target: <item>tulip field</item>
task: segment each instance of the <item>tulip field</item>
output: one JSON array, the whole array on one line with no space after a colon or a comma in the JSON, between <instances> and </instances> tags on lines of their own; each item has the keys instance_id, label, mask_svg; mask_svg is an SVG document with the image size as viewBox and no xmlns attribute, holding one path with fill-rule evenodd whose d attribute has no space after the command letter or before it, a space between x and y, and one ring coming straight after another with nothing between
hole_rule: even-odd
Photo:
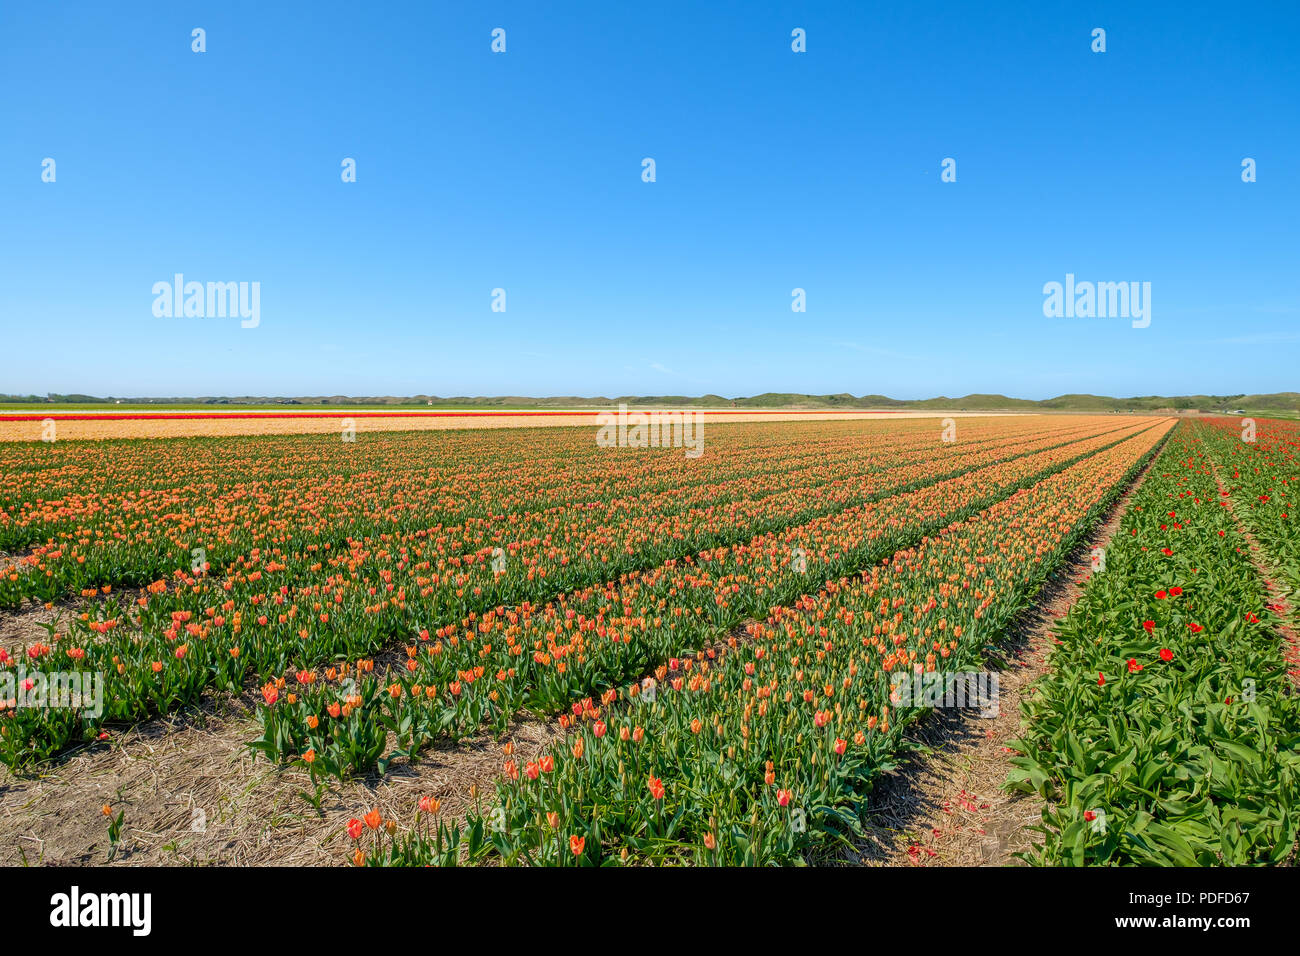
<instances>
[{"instance_id":1,"label":"tulip field","mask_svg":"<svg viewBox=\"0 0 1300 956\"><path fill-rule=\"evenodd\" d=\"M1006 759L1007 789L1042 803L1041 831L1026 861L1045 865L1279 863L1291 860L1300 827L1300 671L1287 596L1300 586L1300 540L1290 498L1300 474L1300 425L1282 422L1152 417L1029 415L961 418L954 436L933 419L790 421L710 425L707 452L695 460L672 448L602 448L585 427L322 434L0 443L0 616L14 620L43 608L42 634L0 644L0 674L37 670L98 676L103 708L24 707L0 698L0 759L15 780L40 774L73 753L107 747L120 732L224 697L250 700L254 728L243 743L258 765L300 780L309 801L348 780L384 781L481 745L500 753L498 777L453 814L425 795L398 820L357 805L337 862L361 865L785 865L819 861L860 839L875 785L899 765L907 734L931 709L898 696L898 676L973 673L1127 490L1133 490L1116 535L1065 618L1038 691L1023 701L1024 729ZM522 722L553 727L554 741L525 757L516 747Z\"/></svg>"},{"instance_id":2,"label":"tulip field","mask_svg":"<svg viewBox=\"0 0 1300 956\"><path fill-rule=\"evenodd\" d=\"M1061 627L1051 674L1026 709L1026 733L1013 782L1048 797L1043 842L1035 856L1037 863L1183 865L1280 863L1293 859L1300 825L1300 698L1296 697L1297 655L1293 632L1278 636L1290 608L1267 585L1273 575L1292 593L1300 582L1300 540L1291 492L1300 477L1300 429L1293 423L1268 422L1253 441L1243 441L1240 422L1223 419L1182 426L1139 491L1106 557L1106 571L1096 575ZM1265 561L1263 572L1252 563L1250 536L1258 538Z\"/></svg>"}]
</instances>

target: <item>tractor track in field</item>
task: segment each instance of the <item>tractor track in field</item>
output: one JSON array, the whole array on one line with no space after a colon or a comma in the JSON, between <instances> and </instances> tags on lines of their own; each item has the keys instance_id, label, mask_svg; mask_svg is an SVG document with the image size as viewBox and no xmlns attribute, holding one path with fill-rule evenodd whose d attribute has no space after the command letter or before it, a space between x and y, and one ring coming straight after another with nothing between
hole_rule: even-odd
<instances>
[{"instance_id":1,"label":"tractor track in field","mask_svg":"<svg viewBox=\"0 0 1300 956\"><path fill-rule=\"evenodd\" d=\"M1005 636L991 652L988 665L998 671L999 714L987 720L971 710L939 708L911 728L907 739L915 750L883 778L868 800L864 837L841 856L840 865L891 866L1020 866L1018 855L1032 847L1034 826L1040 824L1043 804L1038 795L1003 791L1015 752L1006 745L1021 733L1020 700L1033 694L1035 682L1049 671L1049 657L1057 640L1055 627L1081 595L1092 565L1091 549L1108 547L1141 484L1161 455L1167 437L1157 445L1152 456L1092 528L1005 631Z\"/></svg>"}]
</instances>

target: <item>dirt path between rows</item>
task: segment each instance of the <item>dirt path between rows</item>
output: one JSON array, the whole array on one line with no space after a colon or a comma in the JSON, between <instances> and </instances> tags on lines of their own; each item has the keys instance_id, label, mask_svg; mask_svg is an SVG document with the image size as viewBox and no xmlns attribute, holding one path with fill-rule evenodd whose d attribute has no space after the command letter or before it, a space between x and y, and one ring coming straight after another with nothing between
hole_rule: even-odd
<instances>
[{"instance_id":1,"label":"dirt path between rows","mask_svg":"<svg viewBox=\"0 0 1300 956\"><path fill-rule=\"evenodd\" d=\"M489 800L504 763L500 740L485 736L430 747L416 765L397 761L386 776L329 782L318 812L302 794L313 792L309 776L300 770L280 768L252 755L246 744L261 735L253 710L254 691L239 699L215 694L200 708L137 725L101 743L79 749L33 776L16 776L0 766L0 865L94 865L108 863L110 845L103 805L125 814L114 863L126 865L178 865L187 864L333 866L349 864L352 845L345 832L346 821L375 807L405 830L411 823L421 796L439 798L443 819L457 818L473 807L475 789ZM527 720L509 729L518 762L531 760L564 732L555 724Z\"/></svg>"},{"instance_id":2,"label":"dirt path between rows","mask_svg":"<svg viewBox=\"0 0 1300 956\"><path fill-rule=\"evenodd\" d=\"M42 603L34 599L29 599L16 609L0 611L0 648L18 657L28 645L50 641L51 625L56 632L67 632L66 622L81 614L105 607L107 616L118 618L124 626L132 626L125 619L129 614L132 597L128 592L113 592L87 596L68 596L52 602Z\"/></svg>"},{"instance_id":3,"label":"dirt path between rows","mask_svg":"<svg viewBox=\"0 0 1300 956\"><path fill-rule=\"evenodd\" d=\"M1108 547L1135 493L1160 455L1158 451L1038 593L1031 607L1012 622L999 646L990 653L987 667L998 671L999 708L996 717L981 718L975 710L938 709L914 726L907 739L922 750L911 755L878 786L868 804L866 836L844 859L848 865L885 866L1005 866L1022 864L1016 854L1029 850L1037 835L1029 828L1041 822L1042 802L1038 795L1002 791L1014 753L1006 744L1021 735L1020 701L1034 692L1033 683L1048 671L1048 659L1056 639L1056 625L1080 596L1092 569L1091 549Z\"/></svg>"}]
</instances>

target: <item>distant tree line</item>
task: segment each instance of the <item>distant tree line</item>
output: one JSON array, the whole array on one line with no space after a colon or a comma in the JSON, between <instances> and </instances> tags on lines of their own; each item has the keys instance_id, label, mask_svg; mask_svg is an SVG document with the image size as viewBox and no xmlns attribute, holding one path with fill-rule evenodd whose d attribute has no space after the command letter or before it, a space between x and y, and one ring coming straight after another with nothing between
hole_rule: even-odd
<instances>
[{"instance_id":1,"label":"distant tree line","mask_svg":"<svg viewBox=\"0 0 1300 956\"><path fill-rule=\"evenodd\" d=\"M22 403L57 403L68 404L111 403L115 399L79 394L69 394L49 393L45 396L31 395L14 395L0 394L0 402L17 404Z\"/></svg>"}]
</instances>

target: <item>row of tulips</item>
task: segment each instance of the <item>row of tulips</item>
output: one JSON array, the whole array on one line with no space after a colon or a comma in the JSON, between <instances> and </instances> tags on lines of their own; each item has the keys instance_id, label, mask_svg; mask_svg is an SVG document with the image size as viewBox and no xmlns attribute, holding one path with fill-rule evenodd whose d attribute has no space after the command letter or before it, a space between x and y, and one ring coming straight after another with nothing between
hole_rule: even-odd
<instances>
[{"instance_id":1,"label":"row of tulips","mask_svg":"<svg viewBox=\"0 0 1300 956\"><path fill-rule=\"evenodd\" d=\"M1097 451L1117 440L1110 434L1016 458L755 539L740 547L703 552L697 557L568 594L547 605L499 608L432 631L424 630L382 677L358 685L322 679L315 668L298 669L292 705L276 697L258 705L264 733L256 745L272 759L299 760L309 752L327 772L365 772L375 766L343 763L334 731L352 736L351 724L326 717L326 709L345 696L360 696L347 719L387 727L395 736L395 748L382 763L396 756L413 758L432 741L476 732L484 725L502 732L520 708L551 714L597 690L637 676L673 654L723 637L739 625L839 575L850 573ZM1126 428L1123 434L1155 430L1150 421Z\"/></svg>"},{"instance_id":2,"label":"row of tulips","mask_svg":"<svg viewBox=\"0 0 1300 956\"><path fill-rule=\"evenodd\" d=\"M1033 863L1052 865L1239 865L1280 863L1292 858L1300 827L1300 700L1287 676L1274 614L1218 475L1239 470L1235 446L1217 439L1203 424L1184 423L1141 487L1105 555L1104 569L1090 576L1084 594L1060 624L1049 673L1023 705L1025 732L1010 785L1044 797L1041 844L1028 856Z\"/></svg>"},{"instance_id":3,"label":"row of tulips","mask_svg":"<svg viewBox=\"0 0 1300 956\"><path fill-rule=\"evenodd\" d=\"M512 467L501 469L520 485L494 479L494 509L453 524L446 519L476 494L467 491L458 503L422 491L432 480L440 460L390 448L404 468L386 477L383 508L375 491L357 487L362 478L348 471L350 452L336 452L326 479L315 478L323 456L307 458L314 470L302 475L293 459L271 488L257 476L277 461L235 464L229 473L244 480L222 495L212 485L196 486L211 498L202 507L175 488L117 493L110 489L26 502L23 507L53 507L77 523L47 541L0 571L0 604L13 606L32 594L51 599L68 591L169 580L185 583L201 570L229 591L247 583L246 576L272 564L279 583L295 589L316 583L325 564L380 579L412 564L431 573L418 576L412 587L445 580L460 589L507 593L521 578L530 589L572 586L577 576L597 579L624 567L650 567L670 551L678 553L748 535L750 523L790 507L820 514L861 498L872 477L915 454L921 458L944 457L959 467L963 454L1021 440L1019 430L982 439L977 432L955 455L929 431L890 436L877 430L828 442L811 468L803 444L785 448L792 457L777 462L800 471L774 470L770 452L748 464L755 471L718 482L702 481L693 473L706 465L678 461L678 483L665 491L636 490L592 499L590 488L574 483L568 503L530 510L517 502L529 485ZM348 482L347 495L323 496L319 482ZM29 526L0 507L0 529ZM620 474L618 450L605 454L605 472ZM490 559L498 547L504 573ZM1061 430L1063 440L1083 426ZM387 561L395 549L402 560Z\"/></svg>"},{"instance_id":4,"label":"row of tulips","mask_svg":"<svg viewBox=\"0 0 1300 956\"><path fill-rule=\"evenodd\" d=\"M1009 448L1029 436L1018 427L982 440L977 433L958 447L942 443L933 429L891 436L874 430L825 450L821 458L793 474L769 469L705 483L692 474L699 462L679 460L679 485L651 493L637 487L596 499L583 494L564 503L532 510L518 507L507 482L499 481L494 509L455 521L420 488L431 481L428 471L409 471L386 476L383 489L361 495L360 478L340 470L330 480L347 479L347 495L325 498L309 477L293 475L276 480L288 502L265 490L250 491L244 484L187 515L178 508L126 526L110 509L35 548L0 576L0 600L11 604L32 593L44 598L106 584L144 585L159 579L182 580L199 570L239 589L249 571L273 563L278 582L295 590L318 582L323 567L344 567L387 588L395 571L407 570L410 589L453 588L479 598L529 600L707 547L744 539L765 524L827 513L870 496L889 470L905 465L924 476L926 463L939 470L960 469L966 456ZM1095 424L1048 430L1062 441L1099 427ZM605 450L607 471L615 472L628 450ZM133 514L156 506L131 500Z\"/></svg>"},{"instance_id":5,"label":"row of tulips","mask_svg":"<svg viewBox=\"0 0 1300 956\"><path fill-rule=\"evenodd\" d=\"M594 447L586 430L562 429L523 457L527 433L453 433L436 444L412 435L375 435L353 444L325 436L289 436L158 442L81 443L0 447L0 460L24 451L23 464L0 479L0 549L31 551L6 579L2 598L57 595L88 586L145 582L191 567L191 549L204 546L216 568L268 543L309 535L320 544L417 526L444 529L453 537L466 520L590 508L595 504L627 500L625 488L637 489L633 498L678 493L715 501L746 492L746 482L766 479L774 488L789 484L819 459L839 463L856 460L870 450L872 436L830 435L822 448L808 436L797 442L774 441L771 449L754 449L740 431L719 437L725 453L684 466L665 455L628 456Z\"/></svg>"},{"instance_id":6,"label":"row of tulips","mask_svg":"<svg viewBox=\"0 0 1300 956\"><path fill-rule=\"evenodd\" d=\"M898 677L953 674L976 664L980 654L1169 431L1166 422L1053 473L853 578L834 581L723 641L667 661L642 682L612 688L573 707L572 733L539 760L519 765L509 744L494 803L468 814L463 832L475 834L473 841L460 841L461 824L417 818L417 826L378 833L357 851L354 862L373 864L450 864L494 855L507 864L556 865L681 862L721 865L757 865L799 862L818 847L849 840L859 827L862 797L895 757L904 727L927 710L899 697Z\"/></svg>"},{"instance_id":7,"label":"row of tulips","mask_svg":"<svg viewBox=\"0 0 1300 956\"><path fill-rule=\"evenodd\" d=\"M141 441L95 448L106 462L96 475L83 465L29 469L0 483L0 549L30 551L0 575L0 605L13 606L28 596L47 600L101 585L140 586L193 569L197 557L213 574L237 567L263 552L281 552L281 577L292 583L311 581L315 556L294 553L307 543L346 552L352 543L420 533L440 545L429 559L452 568L482 563L499 546L514 566L527 572L544 556L553 572L595 563L616 574L648 547L705 534L721 515L735 509L761 513L770 498L828 486L831 492L918 452L937 455L945 449L934 426L908 423L895 433L878 428L828 435L820 446L812 438L731 454L725 431L712 455L689 461L667 449L641 455L637 450L596 448L588 430L561 429L536 459L525 464L537 431L516 432L514 447L496 453L495 466L445 474L452 454L438 446L392 435L354 444L319 435L229 440L236 450L250 450L248 459L209 443L164 445L135 486L109 476L139 463ZM971 445L1026 436L1023 423L1002 436L1000 428L971 426ZM83 443L39 447L36 458L86 459ZM176 478L179 450L207 453L198 464L186 461L184 481ZM833 494L805 496L827 508L837 505ZM489 461L501 442L498 436L485 451ZM82 482L76 490L64 489L70 479Z\"/></svg>"},{"instance_id":8,"label":"row of tulips","mask_svg":"<svg viewBox=\"0 0 1300 956\"><path fill-rule=\"evenodd\" d=\"M1233 497L1236 513L1261 546L1268 571L1277 576L1290 593L1300 593L1300 512L1297 508L1296 494L1300 489L1300 423L1291 421L1216 418L1198 421L1196 435L1206 446L1206 451L1218 464L1219 477Z\"/></svg>"},{"instance_id":9,"label":"row of tulips","mask_svg":"<svg viewBox=\"0 0 1300 956\"><path fill-rule=\"evenodd\" d=\"M104 722L133 721L196 701L209 687L238 687L252 674L263 683L283 674L292 660L295 671L329 662L369 655L422 633L445 633L470 614L492 614L494 604L505 599L527 610L530 592L545 598L555 596L545 579L493 573L482 553L447 557L449 542L423 530L404 536L383 534L337 549L303 538L290 554L279 549L242 556L219 575L178 571L172 581L155 581L124 611L119 603L95 602L67 632L51 632L49 660L63 669L104 674L106 707L98 718L78 723L34 709L11 716L0 730L8 739L1 752L34 762L102 732ZM945 473L969 470L1010 455L1023 455L1035 447L1059 445L1064 436L1050 433L1027 441L1015 426L1008 437L935 451L944 461L938 474L933 460L894 464L913 444L910 438L873 476L843 485L867 500L935 480ZM725 537L749 534L758 520L761 527L782 527L841 504L825 487L810 487L783 499L784 508L769 514L749 511L720 516L711 533ZM491 705L466 699L459 708L462 722L477 722ZM710 537L683 543L668 529L661 538L682 548ZM599 568L591 565L577 582L588 586ZM1084 434L1115 425L1095 422ZM651 562L656 553L641 553L636 560ZM550 566L562 570L566 556ZM447 694L452 681L438 682Z\"/></svg>"}]
</instances>

